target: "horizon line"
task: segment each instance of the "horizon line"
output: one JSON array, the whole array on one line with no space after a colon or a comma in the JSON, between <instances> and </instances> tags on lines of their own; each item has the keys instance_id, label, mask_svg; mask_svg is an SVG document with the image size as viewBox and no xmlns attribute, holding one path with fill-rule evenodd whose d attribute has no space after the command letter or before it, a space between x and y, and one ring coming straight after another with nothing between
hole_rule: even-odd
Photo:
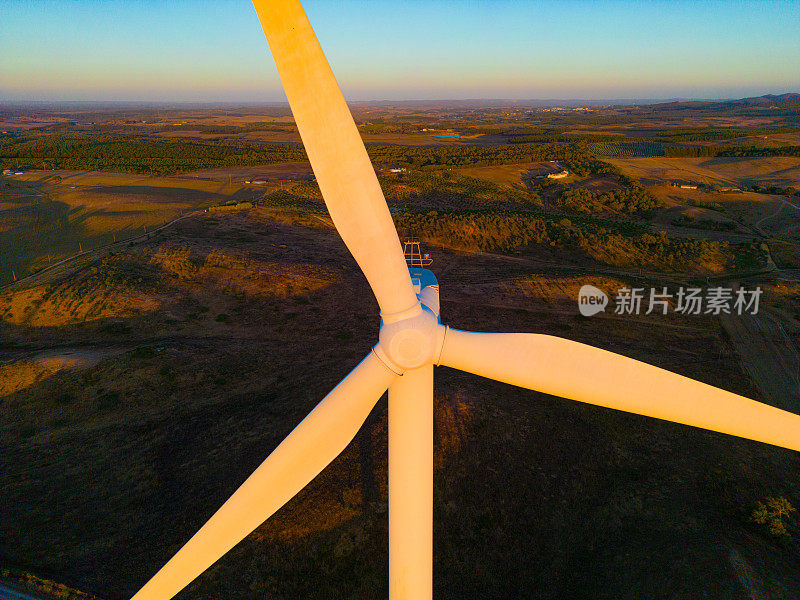
<instances>
[{"instance_id":1,"label":"horizon line","mask_svg":"<svg viewBox=\"0 0 800 600\"><path fill-rule=\"evenodd\" d=\"M628 104L641 105L678 102L727 102L755 98L778 97L800 93L787 91L779 94L774 93L742 97L693 97L689 96L657 97L572 98L531 98L527 99L484 97L439 99L433 98L400 99L380 98L365 100L346 100L349 105L382 104L440 104L495 103L509 105L535 106L540 105L546 106L556 103L582 103L603 106L608 106ZM285 107L289 106L288 101L239 100L165 100L142 99L135 100L61 99L22 99L6 100L0 99L0 107L8 106L13 107L32 105L94 105L154 107L175 106L188 106Z\"/></svg>"}]
</instances>

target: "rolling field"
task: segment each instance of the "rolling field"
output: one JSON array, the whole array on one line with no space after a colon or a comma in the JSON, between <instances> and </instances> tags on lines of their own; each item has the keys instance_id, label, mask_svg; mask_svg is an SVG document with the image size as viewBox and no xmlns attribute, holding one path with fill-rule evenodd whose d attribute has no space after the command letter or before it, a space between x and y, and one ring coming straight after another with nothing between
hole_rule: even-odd
<instances>
[{"instance_id":1,"label":"rolling field","mask_svg":"<svg viewBox=\"0 0 800 600\"><path fill-rule=\"evenodd\" d=\"M6 559L110 600L125 599L145 581L373 344L378 309L361 274L334 231L315 219L263 208L233 214L193 216L179 223L166 238L148 240L44 284L0 293L1 372L9 383L0 393L0 468L7 476L0 525ZM729 555L764 578L758 586L780 599L800 583L800 567L746 520L753 505L767 494L797 495L797 456L782 450L682 426L562 400L440 368L435 399L435 593L437 598L527 598L537 589L542 600L645 598L745 598ZM191 586L187 594L198 598L386 598L386 404L380 402L360 434L318 478ZM509 257L434 249L434 269L442 284L442 316L456 328L540 332L601 346L734 391L757 396L714 317L577 315L577 288L588 282L610 290L631 282L624 278L548 272Z\"/></svg>"},{"instance_id":2,"label":"rolling field","mask_svg":"<svg viewBox=\"0 0 800 600\"><path fill-rule=\"evenodd\" d=\"M287 106L233 109L136 110L20 119L3 142L7 166L27 172L0 180L0 577L11 570L52 579L110 600L126 600L156 571L376 342L379 310L363 275L334 228L300 147L263 142L300 141ZM400 237L418 236L441 285L442 322L463 330L534 332L590 344L798 413L795 387L800 339L800 198L762 193L679 189L672 179L726 186L800 186L800 158L663 158L663 139L697 135L701 127L737 127L708 144L726 148L741 127L774 124L788 142L798 135L774 119L674 107L544 111L522 106L455 108L352 106ZM768 445L561 399L437 366L434 406L434 597L438 600L796 600L800 582L800 519L797 512L783 516L784 535L753 519L759 505L777 497L800 508L800 455ZM387 404L382 398L352 443L300 493L201 576L178 597L235 600L386 600L387 590ZM677 288L763 287L759 315L679 314ZM576 301L583 285L597 286L610 296L605 312L583 318ZM642 290L641 312L624 315L617 293L625 287ZM649 291L673 293L668 313L647 312ZM572 172L561 181L528 180L563 165ZM232 200L243 204L230 210L202 211ZM443 132L463 132L469 140L430 137Z\"/></svg>"},{"instance_id":3,"label":"rolling field","mask_svg":"<svg viewBox=\"0 0 800 600\"><path fill-rule=\"evenodd\" d=\"M13 281L69 256L143 234L187 212L200 209L232 199L252 199L263 193L257 190L210 179L157 177L99 172L34 172L5 179L0 188L0 285Z\"/></svg>"},{"instance_id":4,"label":"rolling field","mask_svg":"<svg viewBox=\"0 0 800 600\"><path fill-rule=\"evenodd\" d=\"M800 230L800 206L795 198L747 191L739 193L714 193L702 190L683 189L668 185L672 181L692 182L716 186L731 186L744 189L752 185L791 187L800 188L800 157L768 157L746 158L714 157L710 158L656 158L612 159L608 160L630 177L640 180L657 197L663 201L667 208L655 221L666 224L680 214L709 222L729 222L731 228L739 232L776 237L794 243Z\"/></svg>"},{"instance_id":5,"label":"rolling field","mask_svg":"<svg viewBox=\"0 0 800 600\"><path fill-rule=\"evenodd\" d=\"M741 186L766 183L782 186L800 187L800 157L767 157L747 158L731 157L695 158L674 158L653 157L649 158L613 158L608 160L630 177L641 179L668 181L673 179L686 180L715 185L728 185Z\"/></svg>"},{"instance_id":6,"label":"rolling field","mask_svg":"<svg viewBox=\"0 0 800 600\"><path fill-rule=\"evenodd\" d=\"M510 164L491 166L465 168L456 170L459 174L479 179L483 179L499 185L505 185L522 189L526 188L522 180L527 177L528 170L547 167L550 163L532 162L526 163Z\"/></svg>"},{"instance_id":7,"label":"rolling field","mask_svg":"<svg viewBox=\"0 0 800 600\"><path fill-rule=\"evenodd\" d=\"M266 165L238 167L231 167L194 171L185 175L185 178L198 178L224 182L231 178L235 181L251 180L261 178L269 180L301 178L310 178L314 176L309 162L289 162Z\"/></svg>"}]
</instances>

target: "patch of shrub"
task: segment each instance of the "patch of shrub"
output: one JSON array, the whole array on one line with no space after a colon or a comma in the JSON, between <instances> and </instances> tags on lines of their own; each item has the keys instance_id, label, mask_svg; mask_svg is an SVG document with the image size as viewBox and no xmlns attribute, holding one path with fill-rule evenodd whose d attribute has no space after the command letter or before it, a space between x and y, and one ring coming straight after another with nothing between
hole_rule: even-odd
<instances>
[{"instance_id":1,"label":"patch of shrub","mask_svg":"<svg viewBox=\"0 0 800 600\"><path fill-rule=\"evenodd\" d=\"M189 279L196 273L197 268L190 259L190 250L187 246L182 248L161 248L150 260L158 265L163 269L169 273L181 279Z\"/></svg>"},{"instance_id":2,"label":"patch of shrub","mask_svg":"<svg viewBox=\"0 0 800 600\"><path fill-rule=\"evenodd\" d=\"M617 226L611 223L601 226L599 221L572 219L568 227L564 222L524 213L492 211L439 214L436 218L421 214L405 214L394 217L398 227L417 233L424 241L460 250L488 252L492 251L509 252L521 248L539 246L544 248L576 251L587 255L602 263L619 267L649 268L664 271L683 271L697 265L714 264L733 260L734 256L728 243L698 239L672 238L663 233L640 233L642 228Z\"/></svg>"},{"instance_id":3,"label":"patch of shrub","mask_svg":"<svg viewBox=\"0 0 800 600\"><path fill-rule=\"evenodd\" d=\"M791 535L789 531L791 517L796 510L786 498L782 497L767 497L765 504L759 501L751 514L750 519L753 522L763 526L770 535L780 541L787 542L791 540Z\"/></svg>"},{"instance_id":4,"label":"patch of shrub","mask_svg":"<svg viewBox=\"0 0 800 600\"><path fill-rule=\"evenodd\" d=\"M612 212L632 215L637 214L642 216L651 214L653 210L662 206L661 202L646 189L636 184L630 187L617 189L600 194L595 193L590 190L580 188L576 189L572 188L565 189L555 200L556 206L563 210L580 213L593 213Z\"/></svg>"}]
</instances>

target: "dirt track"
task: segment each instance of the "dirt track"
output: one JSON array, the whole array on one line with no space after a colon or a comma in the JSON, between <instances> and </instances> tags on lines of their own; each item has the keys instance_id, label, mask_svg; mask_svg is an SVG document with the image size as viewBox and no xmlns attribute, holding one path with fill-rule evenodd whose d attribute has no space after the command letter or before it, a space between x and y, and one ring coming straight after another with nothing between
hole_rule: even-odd
<instances>
[{"instance_id":1,"label":"dirt track","mask_svg":"<svg viewBox=\"0 0 800 600\"><path fill-rule=\"evenodd\" d=\"M763 400L776 407L796 413L800 413L800 384L798 377L800 370L800 357L794 345L778 321L765 312L761 311L755 315L721 315L721 323L729 335L740 357L743 367L763 396Z\"/></svg>"}]
</instances>

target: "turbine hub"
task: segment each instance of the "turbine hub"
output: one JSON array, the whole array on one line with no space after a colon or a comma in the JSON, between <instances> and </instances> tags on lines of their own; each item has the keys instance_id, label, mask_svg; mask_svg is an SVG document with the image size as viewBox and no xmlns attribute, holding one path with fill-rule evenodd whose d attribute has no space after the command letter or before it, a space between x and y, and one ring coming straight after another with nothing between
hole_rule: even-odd
<instances>
[{"instance_id":1,"label":"turbine hub","mask_svg":"<svg viewBox=\"0 0 800 600\"><path fill-rule=\"evenodd\" d=\"M392 370L399 373L409 369L414 369L433 362L438 359L443 341L445 328L439 323L436 315L426 306L422 304L421 309L416 315L400 320L382 324L379 335L379 341L375 348L376 355Z\"/></svg>"}]
</instances>

